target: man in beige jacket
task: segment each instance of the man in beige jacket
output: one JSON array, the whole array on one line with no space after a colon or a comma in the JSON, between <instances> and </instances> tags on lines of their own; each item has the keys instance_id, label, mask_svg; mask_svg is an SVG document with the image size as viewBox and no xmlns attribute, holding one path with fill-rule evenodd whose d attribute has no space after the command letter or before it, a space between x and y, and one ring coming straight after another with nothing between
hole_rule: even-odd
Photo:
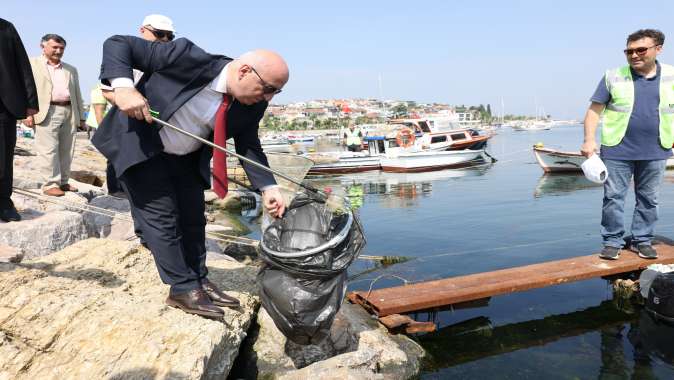
<instances>
[{"instance_id":1,"label":"man in beige jacket","mask_svg":"<svg viewBox=\"0 0 674 380\"><path fill-rule=\"evenodd\" d=\"M77 69L61 60L67 42L60 36L55 34L48 34L42 37L41 44L43 51L41 56L31 58L30 61L38 93L39 111L36 115L27 118L24 122L27 126L35 128L35 146L42 163L40 170L44 178L43 193L52 196L63 196L65 191L78 191L75 187L68 184L72 159L74 154L75 135L78 127L84 128L85 122L82 98L79 83Z\"/></svg>"}]
</instances>

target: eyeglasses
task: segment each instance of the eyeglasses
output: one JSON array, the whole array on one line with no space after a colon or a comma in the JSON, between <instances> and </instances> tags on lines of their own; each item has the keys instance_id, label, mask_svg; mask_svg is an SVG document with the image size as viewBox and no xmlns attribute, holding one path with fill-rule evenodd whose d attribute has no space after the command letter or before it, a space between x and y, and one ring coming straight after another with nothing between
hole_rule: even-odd
<instances>
[{"instance_id":1,"label":"eyeglasses","mask_svg":"<svg viewBox=\"0 0 674 380\"><path fill-rule=\"evenodd\" d=\"M172 41L175 37L174 33L170 31L159 30L151 29L153 28L143 27L152 33L157 39L161 40L165 38L169 41Z\"/></svg>"},{"instance_id":2,"label":"eyeglasses","mask_svg":"<svg viewBox=\"0 0 674 380\"><path fill-rule=\"evenodd\" d=\"M266 94L278 94L282 92L282 89L278 89L277 87L270 85L262 79L258 72L253 68L255 67L250 66L251 69L258 77L263 86L263 93Z\"/></svg>"},{"instance_id":3,"label":"eyeglasses","mask_svg":"<svg viewBox=\"0 0 674 380\"><path fill-rule=\"evenodd\" d=\"M624 52L627 56L631 56L635 53L636 53L640 56L644 55L651 48L653 48L660 45L652 45L654 46L646 47L640 47L633 49L625 49Z\"/></svg>"}]
</instances>

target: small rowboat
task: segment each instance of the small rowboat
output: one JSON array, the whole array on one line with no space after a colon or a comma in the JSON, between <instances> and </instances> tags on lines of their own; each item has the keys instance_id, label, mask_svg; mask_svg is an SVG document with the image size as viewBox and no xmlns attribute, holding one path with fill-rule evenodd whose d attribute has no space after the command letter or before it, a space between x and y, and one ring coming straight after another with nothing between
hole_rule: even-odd
<instances>
[{"instance_id":1,"label":"small rowboat","mask_svg":"<svg viewBox=\"0 0 674 380\"><path fill-rule=\"evenodd\" d=\"M540 143L533 146L533 151L537 161L545 173L578 172L582 172L581 165L586 158L578 152L561 151L543 147ZM666 168L674 168L674 158L667 159Z\"/></svg>"}]
</instances>

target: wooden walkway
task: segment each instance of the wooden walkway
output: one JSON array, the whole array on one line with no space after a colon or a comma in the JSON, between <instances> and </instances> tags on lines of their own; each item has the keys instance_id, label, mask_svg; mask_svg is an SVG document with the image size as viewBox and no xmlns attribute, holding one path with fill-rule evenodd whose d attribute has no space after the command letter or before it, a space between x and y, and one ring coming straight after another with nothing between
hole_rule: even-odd
<instances>
[{"instance_id":1,"label":"wooden walkway","mask_svg":"<svg viewBox=\"0 0 674 380\"><path fill-rule=\"evenodd\" d=\"M641 259L631 251L623 250L619 260L603 260L597 254L506 269L389 288L374 290L369 293L365 291L352 292L347 296L351 301L361 305L377 316L382 317L393 314L406 313L447 306L488 297L533 289L593 278L614 275L643 269L650 264L674 264L674 246L662 243L656 246L659 255L658 259L652 260Z\"/></svg>"}]
</instances>

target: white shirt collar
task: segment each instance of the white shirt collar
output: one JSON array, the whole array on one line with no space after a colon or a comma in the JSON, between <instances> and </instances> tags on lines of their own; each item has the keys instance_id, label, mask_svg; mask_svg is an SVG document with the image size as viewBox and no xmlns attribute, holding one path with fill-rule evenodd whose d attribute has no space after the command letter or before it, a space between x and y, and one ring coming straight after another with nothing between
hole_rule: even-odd
<instances>
[{"instance_id":1,"label":"white shirt collar","mask_svg":"<svg viewBox=\"0 0 674 380\"><path fill-rule=\"evenodd\" d=\"M227 89L227 67L231 64L231 60L230 62L226 64L223 68L221 72L212 82L210 88L215 91L218 92L225 94Z\"/></svg>"}]
</instances>

